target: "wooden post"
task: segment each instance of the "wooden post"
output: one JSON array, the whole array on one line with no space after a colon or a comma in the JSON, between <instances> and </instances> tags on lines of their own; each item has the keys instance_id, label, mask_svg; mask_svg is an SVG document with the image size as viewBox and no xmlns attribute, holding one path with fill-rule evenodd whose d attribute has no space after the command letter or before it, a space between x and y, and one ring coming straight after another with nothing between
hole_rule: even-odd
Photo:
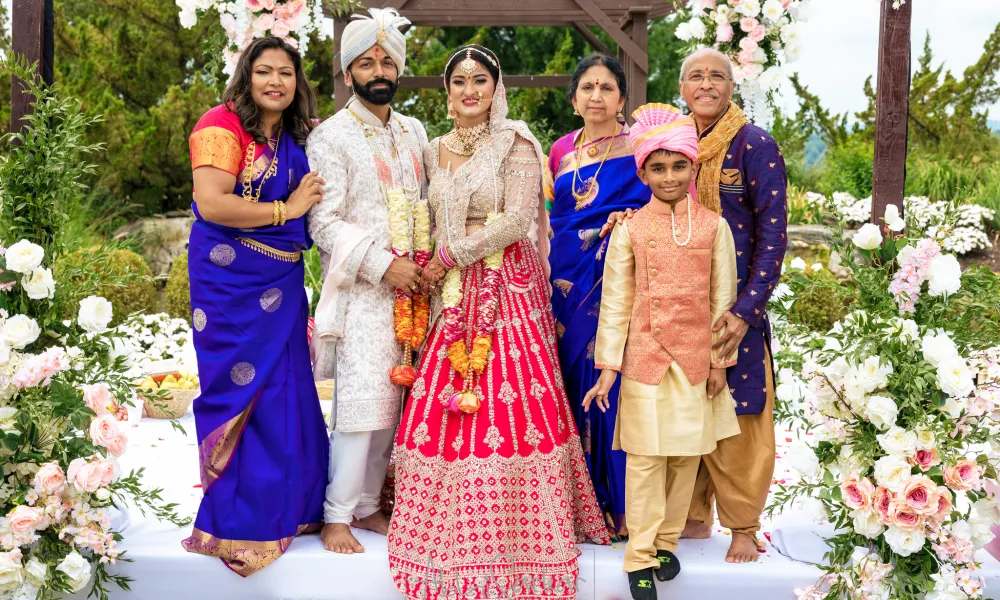
<instances>
[{"instance_id":1,"label":"wooden post","mask_svg":"<svg viewBox=\"0 0 1000 600\"><path fill-rule=\"evenodd\" d=\"M52 0L14 0L12 6L12 52L22 56L30 63L36 63L43 80L46 84L51 84L53 80L54 13ZM16 79L11 82L11 113L10 132L20 131L23 126L22 117L29 113L31 97L24 93L23 81Z\"/></svg>"},{"instance_id":2,"label":"wooden post","mask_svg":"<svg viewBox=\"0 0 1000 600\"><path fill-rule=\"evenodd\" d=\"M619 52L619 59L625 69L629 98L623 111L624 115L629 119L632 111L646 103L647 95L647 71L641 67L636 58L620 47ZM648 8L644 7L636 9L630 9L624 29L634 43L645 53L648 47Z\"/></svg>"},{"instance_id":3,"label":"wooden post","mask_svg":"<svg viewBox=\"0 0 1000 600\"><path fill-rule=\"evenodd\" d=\"M334 17L334 43L336 49L333 60L333 72L335 87L334 96L335 104L334 102L335 111L338 111L346 105L352 93L351 88L344 83L344 77L343 70L341 66L341 55L340 46L344 30L350 18L350 14L345 15Z\"/></svg>"},{"instance_id":4,"label":"wooden post","mask_svg":"<svg viewBox=\"0 0 1000 600\"><path fill-rule=\"evenodd\" d=\"M882 0L879 48L879 62L876 93L876 118L872 210L870 218L872 223L881 225L886 206L890 204L896 205L902 214L907 146L908 105L911 75L911 32L912 0L894 10L891 0Z\"/></svg>"}]
</instances>

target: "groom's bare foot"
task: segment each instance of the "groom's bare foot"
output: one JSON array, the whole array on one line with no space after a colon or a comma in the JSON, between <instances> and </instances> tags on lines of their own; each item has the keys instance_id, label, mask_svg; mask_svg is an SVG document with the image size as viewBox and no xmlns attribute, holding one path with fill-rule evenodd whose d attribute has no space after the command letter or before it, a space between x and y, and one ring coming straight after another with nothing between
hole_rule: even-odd
<instances>
[{"instance_id":1,"label":"groom's bare foot","mask_svg":"<svg viewBox=\"0 0 1000 600\"><path fill-rule=\"evenodd\" d=\"M329 523L324 525L321 534L322 544L327 551L344 554L364 553L364 548L353 535L348 525L340 523Z\"/></svg>"},{"instance_id":2,"label":"groom's bare foot","mask_svg":"<svg viewBox=\"0 0 1000 600\"><path fill-rule=\"evenodd\" d=\"M711 535L711 527L708 525L699 521L688 520L681 534L681 539L708 539Z\"/></svg>"},{"instance_id":3,"label":"groom's bare foot","mask_svg":"<svg viewBox=\"0 0 1000 600\"><path fill-rule=\"evenodd\" d=\"M388 517L380 510L369 516L362 519L356 519L352 522L352 526L361 529L369 530L387 537L390 522Z\"/></svg>"},{"instance_id":4,"label":"groom's bare foot","mask_svg":"<svg viewBox=\"0 0 1000 600\"><path fill-rule=\"evenodd\" d=\"M758 549L755 536L741 533L733 533L731 545L726 556L726 561L730 563L741 563L756 562L758 559Z\"/></svg>"}]
</instances>

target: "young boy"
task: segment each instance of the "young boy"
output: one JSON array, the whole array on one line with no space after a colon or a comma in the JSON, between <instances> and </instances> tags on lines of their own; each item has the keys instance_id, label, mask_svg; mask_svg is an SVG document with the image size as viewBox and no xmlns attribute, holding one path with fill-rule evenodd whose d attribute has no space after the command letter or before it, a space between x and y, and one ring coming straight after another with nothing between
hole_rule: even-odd
<instances>
[{"instance_id":1,"label":"young boy","mask_svg":"<svg viewBox=\"0 0 1000 600\"><path fill-rule=\"evenodd\" d=\"M656 600L653 571L661 582L673 579L681 570L675 551L686 519L701 455L714 451L717 440L740 433L725 370L736 363L736 355L721 357L714 354L712 325L735 302L737 288L734 241L726 220L699 205L690 191L696 174L698 140L694 122L666 104L646 104L632 113L637 123L629 131L641 180L654 192L651 201L613 231L607 252L595 360L601 376L582 402L586 412L594 399L603 412L607 407L607 395L619 372L623 374L613 448L626 451L626 522L630 533L623 562L634 600Z\"/></svg>"}]
</instances>

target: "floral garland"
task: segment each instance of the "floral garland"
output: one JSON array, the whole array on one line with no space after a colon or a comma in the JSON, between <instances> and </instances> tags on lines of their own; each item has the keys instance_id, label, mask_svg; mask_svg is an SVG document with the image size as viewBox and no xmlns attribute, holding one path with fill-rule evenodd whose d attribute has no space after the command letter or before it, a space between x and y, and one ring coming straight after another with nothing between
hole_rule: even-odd
<instances>
[{"instance_id":1,"label":"floral garland","mask_svg":"<svg viewBox=\"0 0 1000 600\"><path fill-rule=\"evenodd\" d=\"M678 25L675 33L679 39L688 43L690 52L711 45L731 58L734 71L734 80L744 104L744 111L750 121L765 124L770 120L773 94L783 79L783 65L793 62L800 57L802 36L800 23L807 20L807 2L800 0L696 0L677 13Z\"/></svg>"},{"instance_id":2,"label":"floral garland","mask_svg":"<svg viewBox=\"0 0 1000 600\"><path fill-rule=\"evenodd\" d=\"M219 14L219 23L224 28L227 40L223 52L226 74L232 76L241 53L253 39L271 36L278 37L305 54L310 33L316 32L320 40L329 37L329 33L319 26L324 20L322 0L174 0L180 10L180 24L189 29L195 26L199 18L207 14L214 8Z\"/></svg>"},{"instance_id":3,"label":"floral garland","mask_svg":"<svg viewBox=\"0 0 1000 600\"><path fill-rule=\"evenodd\" d=\"M484 372L488 361L499 303L499 290L504 251L500 250L484 258L484 279L476 300L478 309L471 353L467 348L465 340L466 326L461 307L463 299L462 280L462 268L452 267L445 276L442 290L444 329L444 338L449 359L455 372L462 376L465 382L462 392L451 395L448 407L452 412L476 413L480 404L478 397L471 389L473 380ZM499 212L488 215L487 224L499 217Z\"/></svg>"},{"instance_id":4,"label":"floral garland","mask_svg":"<svg viewBox=\"0 0 1000 600\"><path fill-rule=\"evenodd\" d=\"M398 257L410 257L412 251L414 262L422 268L428 264L432 256L429 208L426 200L418 198L413 204L413 233L411 245L409 202L404 191L400 189L392 189L386 193L388 205L390 241L393 254ZM428 295L415 293L410 296L397 287L394 291L394 330L397 341L404 346L404 363L393 368L390 373L391 380L395 383L409 387L416 381L416 372L412 364L412 351L420 346L425 339L429 323L430 303Z\"/></svg>"}]
</instances>

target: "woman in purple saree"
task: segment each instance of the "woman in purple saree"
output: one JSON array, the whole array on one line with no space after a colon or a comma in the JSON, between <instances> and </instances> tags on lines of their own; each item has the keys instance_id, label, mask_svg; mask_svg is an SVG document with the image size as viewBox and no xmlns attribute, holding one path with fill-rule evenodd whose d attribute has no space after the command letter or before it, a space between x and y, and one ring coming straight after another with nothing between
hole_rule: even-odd
<instances>
[{"instance_id":1,"label":"woman in purple saree","mask_svg":"<svg viewBox=\"0 0 1000 600\"><path fill-rule=\"evenodd\" d=\"M240 576L249 576L280 557L295 536L321 526L328 456L328 440L312 376L306 331L308 316L302 252L310 247L304 214L319 198L322 181L310 172L303 146L315 112L315 100L303 74L298 53L278 38L256 40L245 50L221 104L204 114L190 137L190 146L195 185L193 209L196 217L189 243L189 269L194 340L202 389L194 404L203 494L193 532L183 543L186 550L217 557Z\"/></svg>"}]
</instances>

